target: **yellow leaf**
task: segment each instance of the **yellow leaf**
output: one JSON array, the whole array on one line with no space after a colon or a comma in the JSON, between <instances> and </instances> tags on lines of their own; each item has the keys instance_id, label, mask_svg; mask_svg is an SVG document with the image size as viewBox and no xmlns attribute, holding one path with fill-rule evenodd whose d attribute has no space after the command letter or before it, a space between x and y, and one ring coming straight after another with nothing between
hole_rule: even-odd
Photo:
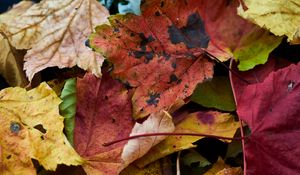
<instances>
[{"instance_id":1,"label":"yellow leaf","mask_svg":"<svg viewBox=\"0 0 300 175\"><path fill-rule=\"evenodd\" d=\"M28 82L22 67L23 67L23 58L25 54L24 52L15 50L15 49L10 46L7 40L7 39L4 38L2 34L0 34L0 74L6 79L7 83L11 86L19 86L24 87L30 82Z\"/></svg>"},{"instance_id":2,"label":"yellow leaf","mask_svg":"<svg viewBox=\"0 0 300 175\"><path fill-rule=\"evenodd\" d=\"M33 79L34 74L48 67L58 66L59 68L70 67L77 65L81 68L89 71L93 73L97 76L101 76L101 66L104 59L103 57L95 53L84 44L86 39L92 32L95 26L107 21L108 12L97 0L44 0L39 3L32 5L27 11L16 17L10 20L1 21L3 27L3 31L7 36L12 45L18 49L30 49L25 56L25 60L24 69L26 70L26 74L30 81Z\"/></svg>"},{"instance_id":3,"label":"yellow leaf","mask_svg":"<svg viewBox=\"0 0 300 175\"><path fill-rule=\"evenodd\" d=\"M231 167L228 165L226 165L224 161L220 158L213 164L213 165L211 169L209 169L206 173L205 171L204 175L241 175L242 173L242 171L240 167Z\"/></svg>"},{"instance_id":4,"label":"yellow leaf","mask_svg":"<svg viewBox=\"0 0 300 175\"><path fill-rule=\"evenodd\" d=\"M75 165L79 165L83 163L82 159L71 146L63 133L63 117L59 115L59 111L58 106L61 101L50 87L46 83L42 83L40 86L29 91L19 87L13 88L8 88L0 91L0 139L1 156L0 167L0 174L5 175L36 174L31 159L35 159L47 170L55 170L58 164Z\"/></svg>"},{"instance_id":5,"label":"yellow leaf","mask_svg":"<svg viewBox=\"0 0 300 175\"><path fill-rule=\"evenodd\" d=\"M248 9L244 10L241 5L238 9L238 14L244 18L249 20L255 23L261 27L267 28L269 30L273 33L278 36L282 36L284 35L288 37L288 41L294 44L300 44L300 1L298 0L243 0Z\"/></svg>"},{"instance_id":6,"label":"yellow leaf","mask_svg":"<svg viewBox=\"0 0 300 175\"><path fill-rule=\"evenodd\" d=\"M182 121L175 127L175 133L197 133L214 135L228 137L233 137L235 133L237 128L239 128L239 123L234 121L234 119L232 115L228 113L223 113L212 111L207 112L198 112L190 114ZM204 137L184 136L169 136L163 141L157 145L150 149L150 151L144 156L138 160L136 162L139 167L143 167L148 164L158 159L178 151L195 147L192 143Z\"/></svg>"}]
</instances>

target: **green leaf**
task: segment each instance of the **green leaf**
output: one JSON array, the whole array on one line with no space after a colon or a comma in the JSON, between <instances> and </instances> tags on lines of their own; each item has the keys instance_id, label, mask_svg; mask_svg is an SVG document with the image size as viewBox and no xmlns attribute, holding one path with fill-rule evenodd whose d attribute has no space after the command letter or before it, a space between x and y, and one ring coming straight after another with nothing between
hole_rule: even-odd
<instances>
[{"instance_id":1,"label":"green leaf","mask_svg":"<svg viewBox=\"0 0 300 175\"><path fill-rule=\"evenodd\" d=\"M273 35L267 31L262 29L255 29L255 30L242 38L238 47L234 50L233 54L235 59L239 61L238 69L241 71L245 71L251 69L257 65L266 63L268 59L269 55L281 42L283 37L277 37Z\"/></svg>"},{"instance_id":2,"label":"green leaf","mask_svg":"<svg viewBox=\"0 0 300 175\"><path fill-rule=\"evenodd\" d=\"M214 108L225 111L235 111L236 108L233 95L231 88L230 82L228 77L225 77L221 76L219 77L215 77L210 81L205 82L198 85L198 86L191 96L191 100L205 107L212 108Z\"/></svg>"},{"instance_id":3,"label":"green leaf","mask_svg":"<svg viewBox=\"0 0 300 175\"><path fill-rule=\"evenodd\" d=\"M77 102L76 91L76 78L72 78L67 80L62 91L60 98L64 101L60 104L59 108L60 110L60 114L65 118L64 123L64 128L67 138L72 145L73 145L74 130L75 124L76 103Z\"/></svg>"}]
</instances>

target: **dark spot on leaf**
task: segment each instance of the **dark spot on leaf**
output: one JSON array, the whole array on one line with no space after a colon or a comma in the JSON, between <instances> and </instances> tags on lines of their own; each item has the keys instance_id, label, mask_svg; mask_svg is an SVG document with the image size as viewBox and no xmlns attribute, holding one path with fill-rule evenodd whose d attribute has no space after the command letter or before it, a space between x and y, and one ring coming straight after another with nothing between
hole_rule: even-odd
<instances>
[{"instance_id":1,"label":"dark spot on leaf","mask_svg":"<svg viewBox=\"0 0 300 175\"><path fill-rule=\"evenodd\" d=\"M106 94L104 98L106 99L104 100L108 100L108 96Z\"/></svg>"},{"instance_id":2,"label":"dark spot on leaf","mask_svg":"<svg viewBox=\"0 0 300 175\"><path fill-rule=\"evenodd\" d=\"M149 63L153 58L154 54L151 50L151 52L146 52L145 57L146 58L145 63Z\"/></svg>"},{"instance_id":3,"label":"dark spot on leaf","mask_svg":"<svg viewBox=\"0 0 300 175\"><path fill-rule=\"evenodd\" d=\"M44 140L44 136L43 135L40 137L43 141Z\"/></svg>"},{"instance_id":4,"label":"dark spot on leaf","mask_svg":"<svg viewBox=\"0 0 300 175\"><path fill-rule=\"evenodd\" d=\"M171 146L174 148L176 148L176 145Z\"/></svg>"},{"instance_id":5,"label":"dark spot on leaf","mask_svg":"<svg viewBox=\"0 0 300 175\"><path fill-rule=\"evenodd\" d=\"M168 83L169 84L173 82L177 82L179 80L177 76L175 74L171 74L170 77L170 79Z\"/></svg>"},{"instance_id":6,"label":"dark spot on leaf","mask_svg":"<svg viewBox=\"0 0 300 175\"><path fill-rule=\"evenodd\" d=\"M174 61L172 64L172 68L176 69L177 65Z\"/></svg>"},{"instance_id":7,"label":"dark spot on leaf","mask_svg":"<svg viewBox=\"0 0 300 175\"><path fill-rule=\"evenodd\" d=\"M143 51L135 51L131 52L133 53L135 58L142 58L140 57L144 56L145 52Z\"/></svg>"},{"instance_id":8,"label":"dark spot on leaf","mask_svg":"<svg viewBox=\"0 0 300 175\"><path fill-rule=\"evenodd\" d=\"M141 38L140 47L142 51L146 51L146 45L151 42L155 40L153 37L153 36L150 35L148 38L146 37L145 36L143 33L139 33L139 37Z\"/></svg>"},{"instance_id":9,"label":"dark spot on leaf","mask_svg":"<svg viewBox=\"0 0 300 175\"><path fill-rule=\"evenodd\" d=\"M207 124L213 124L214 122L214 116L211 114L203 112L198 112L197 115L198 118L202 123Z\"/></svg>"},{"instance_id":10,"label":"dark spot on leaf","mask_svg":"<svg viewBox=\"0 0 300 175\"><path fill-rule=\"evenodd\" d=\"M160 16L161 15L159 11L156 11L155 14L156 16Z\"/></svg>"},{"instance_id":11,"label":"dark spot on leaf","mask_svg":"<svg viewBox=\"0 0 300 175\"><path fill-rule=\"evenodd\" d=\"M33 128L38 130L42 133L45 134L47 131L43 126L42 124L39 124L33 127Z\"/></svg>"},{"instance_id":12,"label":"dark spot on leaf","mask_svg":"<svg viewBox=\"0 0 300 175\"><path fill-rule=\"evenodd\" d=\"M161 9L164 5L164 1L161 1L160 5Z\"/></svg>"},{"instance_id":13,"label":"dark spot on leaf","mask_svg":"<svg viewBox=\"0 0 300 175\"><path fill-rule=\"evenodd\" d=\"M120 31L119 28L114 28L113 31L117 33L118 32Z\"/></svg>"},{"instance_id":14,"label":"dark spot on leaf","mask_svg":"<svg viewBox=\"0 0 300 175\"><path fill-rule=\"evenodd\" d=\"M185 84L185 88L189 88L189 85Z\"/></svg>"},{"instance_id":15,"label":"dark spot on leaf","mask_svg":"<svg viewBox=\"0 0 300 175\"><path fill-rule=\"evenodd\" d=\"M90 49L90 42L88 38L85 42L85 46L89 47Z\"/></svg>"},{"instance_id":16,"label":"dark spot on leaf","mask_svg":"<svg viewBox=\"0 0 300 175\"><path fill-rule=\"evenodd\" d=\"M169 26L168 33L169 33L169 37L172 43L175 44L182 42L188 47L186 48L196 48L198 47L203 48L207 48L210 39L207 33L206 34L204 23L198 13L194 13L188 17L188 20L187 25L181 28L178 28L174 25Z\"/></svg>"},{"instance_id":17,"label":"dark spot on leaf","mask_svg":"<svg viewBox=\"0 0 300 175\"><path fill-rule=\"evenodd\" d=\"M148 105L153 105L157 106L158 102L159 102L160 94L158 93L153 93L155 94L150 94L148 101L147 99L146 101Z\"/></svg>"},{"instance_id":18,"label":"dark spot on leaf","mask_svg":"<svg viewBox=\"0 0 300 175\"><path fill-rule=\"evenodd\" d=\"M8 159L9 159L13 156L9 155L5 158Z\"/></svg>"},{"instance_id":19,"label":"dark spot on leaf","mask_svg":"<svg viewBox=\"0 0 300 175\"><path fill-rule=\"evenodd\" d=\"M130 32L130 36L133 37L136 35L132 32L131 34Z\"/></svg>"},{"instance_id":20,"label":"dark spot on leaf","mask_svg":"<svg viewBox=\"0 0 300 175\"><path fill-rule=\"evenodd\" d=\"M165 52L163 52L162 55L164 56L165 60L169 60L171 56Z\"/></svg>"},{"instance_id":21,"label":"dark spot on leaf","mask_svg":"<svg viewBox=\"0 0 300 175\"><path fill-rule=\"evenodd\" d=\"M10 127L10 131L13 133L18 134L21 129L21 125L17 122L11 122Z\"/></svg>"},{"instance_id":22,"label":"dark spot on leaf","mask_svg":"<svg viewBox=\"0 0 300 175\"><path fill-rule=\"evenodd\" d=\"M116 121L116 119L114 118L112 118L112 123L115 123Z\"/></svg>"}]
</instances>

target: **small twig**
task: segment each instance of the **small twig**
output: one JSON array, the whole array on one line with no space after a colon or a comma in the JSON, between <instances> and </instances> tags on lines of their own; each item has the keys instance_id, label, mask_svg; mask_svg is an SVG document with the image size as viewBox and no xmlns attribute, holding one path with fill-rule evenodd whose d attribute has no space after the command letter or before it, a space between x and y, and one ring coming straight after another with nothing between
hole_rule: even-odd
<instances>
[{"instance_id":1,"label":"small twig","mask_svg":"<svg viewBox=\"0 0 300 175\"><path fill-rule=\"evenodd\" d=\"M205 137L210 137L219 139L230 140L242 140L246 138L247 138L247 136L243 137L234 137L236 138L220 136L206 134L196 133L176 133L162 132L160 133L148 133L135 135L120 139L109 142L104 143L101 145L105 146L109 146L115 144L119 142L128 140L135 139L142 137L159 136L188 136Z\"/></svg>"}]
</instances>

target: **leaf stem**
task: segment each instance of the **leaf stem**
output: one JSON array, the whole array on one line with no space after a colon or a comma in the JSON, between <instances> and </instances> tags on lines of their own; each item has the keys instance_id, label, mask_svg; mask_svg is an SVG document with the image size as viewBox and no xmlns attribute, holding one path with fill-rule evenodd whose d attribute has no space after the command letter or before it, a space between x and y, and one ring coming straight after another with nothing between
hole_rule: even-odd
<instances>
[{"instance_id":1,"label":"leaf stem","mask_svg":"<svg viewBox=\"0 0 300 175\"><path fill-rule=\"evenodd\" d=\"M234 137L236 138L229 137L219 136L207 134L197 133L185 133L177 132L179 133L173 132L175 133L165 132L161 132L159 133L149 133L139 134L123 138L119 139L109 142L104 143L101 145L105 146L109 146L123 141L140 138L141 137L159 136L187 136L204 137L208 137L220 139L229 140L243 140L247 138L249 136L241 137Z\"/></svg>"},{"instance_id":2,"label":"leaf stem","mask_svg":"<svg viewBox=\"0 0 300 175\"><path fill-rule=\"evenodd\" d=\"M244 79L235 71L230 68L216 57L210 53L204 50L204 52L205 54L213 59L219 63L223 66L234 75L238 78L244 82L248 84L252 84L250 82Z\"/></svg>"}]
</instances>

